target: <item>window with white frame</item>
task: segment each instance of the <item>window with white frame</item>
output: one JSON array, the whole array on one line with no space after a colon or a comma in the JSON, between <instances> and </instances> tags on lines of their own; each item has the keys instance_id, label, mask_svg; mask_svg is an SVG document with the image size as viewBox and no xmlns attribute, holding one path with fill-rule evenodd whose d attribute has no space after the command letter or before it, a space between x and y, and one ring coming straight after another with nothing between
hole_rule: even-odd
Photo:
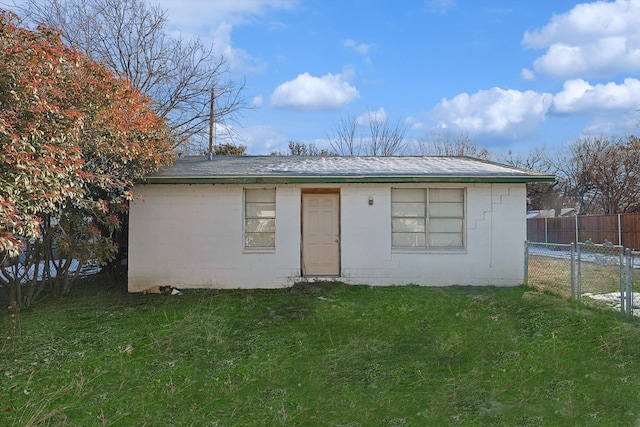
<instances>
[{"instance_id":1,"label":"window with white frame","mask_svg":"<svg viewBox=\"0 0 640 427\"><path fill-rule=\"evenodd\" d=\"M393 188L391 192L392 210L392 247L401 248L459 249L464 248L464 229L465 219L464 188Z\"/></svg>"},{"instance_id":2,"label":"window with white frame","mask_svg":"<svg viewBox=\"0 0 640 427\"><path fill-rule=\"evenodd\" d=\"M275 188L261 188L259 189L245 189L244 193L245 201L245 221L244 228L245 248L275 248L275 238L276 192Z\"/></svg>"}]
</instances>

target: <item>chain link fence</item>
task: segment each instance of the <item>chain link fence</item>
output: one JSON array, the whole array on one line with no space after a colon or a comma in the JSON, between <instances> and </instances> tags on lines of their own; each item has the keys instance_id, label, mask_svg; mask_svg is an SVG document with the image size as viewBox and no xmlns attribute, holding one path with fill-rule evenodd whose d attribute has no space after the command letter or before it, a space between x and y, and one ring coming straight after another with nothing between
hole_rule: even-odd
<instances>
[{"instance_id":1,"label":"chain link fence","mask_svg":"<svg viewBox=\"0 0 640 427\"><path fill-rule=\"evenodd\" d=\"M625 314L629 318L633 315L640 315L640 294L634 298L633 288L640 285L640 253L608 242L598 244L588 241L584 243L559 244L549 243L526 242L525 251L525 284L579 301L585 298L607 302Z\"/></svg>"}]
</instances>

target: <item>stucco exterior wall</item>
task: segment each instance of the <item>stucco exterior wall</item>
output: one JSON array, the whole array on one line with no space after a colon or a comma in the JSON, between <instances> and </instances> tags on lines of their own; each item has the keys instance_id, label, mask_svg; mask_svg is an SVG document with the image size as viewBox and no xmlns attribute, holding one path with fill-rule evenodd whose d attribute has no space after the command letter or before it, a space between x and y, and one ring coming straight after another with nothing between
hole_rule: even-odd
<instances>
[{"instance_id":1,"label":"stucco exterior wall","mask_svg":"<svg viewBox=\"0 0 640 427\"><path fill-rule=\"evenodd\" d=\"M300 280L301 204L301 189L323 187L318 185L278 185L276 192L276 250L243 250L243 188L252 186L199 184L136 185L130 215L129 262L129 291L136 292L156 286L170 285L179 288L267 288L290 286ZM524 241L526 237L525 204L525 184L466 184L466 249L456 251L412 251L391 249L391 188L396 186L388 184L341 184L324 187L340 188L341 268L340 281L373 285L391 285L414 284L435 286L452 285L490 285L505 286L522 284L524 276ZM447 185L458 188L462 185Z\"/></svg>"},{"instance_id":2,"label":"stucco exterior wall","mask_svg":"<svg viewBox=\"0 0 640 427\"><path fill-rule=\"evenodd\" d=\"M416 284L436 286L451 285L489 285L504 286L522 284L524 277L524 242L526 238L526 186L519 184L471 184L466 186L466 249L445 251L391 249L390 186L356 186L343 188L342 197L343 202L342 217L342 270L343 280L351 282L389 285L400 284ZM374 205L368 206L368 196L374 196Z\"/></svg>"}]
</instances>

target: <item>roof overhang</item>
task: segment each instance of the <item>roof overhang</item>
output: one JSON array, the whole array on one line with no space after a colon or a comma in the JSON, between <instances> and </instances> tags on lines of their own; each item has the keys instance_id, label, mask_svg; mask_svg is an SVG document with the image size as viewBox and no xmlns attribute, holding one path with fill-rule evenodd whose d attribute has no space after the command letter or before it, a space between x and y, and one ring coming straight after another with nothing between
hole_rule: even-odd
<instances>
[{"instance_id":1,"label":"roof overhang","mask_svg":"<svg viewBox=\"0 0 640 427\"><path fill-rule=\"evenodd\" d=\"M412 183L520 183L543 182L554 182L556 178L552 175L524 176L444 176L431 175L427 176L232 176L212 176L208 177L192 176L171 177L163 176L151 176L139 181L139 184L315 184L328 183L332 184L355 183L382 183L389 184Z\"/></svg>"},{"instance_id":2,"label":"roof overhang","mask_svg":"<svg viewBox=\"0 0 640 427\"><path fill-rule=\"evenodd\" d=\"M144 184L322 184L370 183L389 184L414 183L514 183L553 182L556 178L552 175L528 171L479 159L460 157L416 156L410 157L306 157L284 156L216 156L211 160L201 157L189 157L176 159L173 166L165 168L142 179L137 183Z\"/></svg>"}]
</instances>

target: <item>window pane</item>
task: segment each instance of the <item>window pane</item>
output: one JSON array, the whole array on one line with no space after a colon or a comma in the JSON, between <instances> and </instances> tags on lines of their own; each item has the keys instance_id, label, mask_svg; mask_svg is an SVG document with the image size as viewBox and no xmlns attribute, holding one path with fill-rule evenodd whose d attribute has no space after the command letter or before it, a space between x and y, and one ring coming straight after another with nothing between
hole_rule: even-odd
<instances>
[{"instance_id":1,"label":"window pane","mask_svg":"<svg viewBox=\"0 0 640 427\"><path fill-rule=\"evenodd\" d=\"M275 247L275 233L245 233L245 247Z\"/></svg>"},{"instance_id":2,"label":"window pane","mask_svg":"<svg viewBox=\"0 0 640 427\"><path fill-rule=\"evenodd\" d=\"M461 203L429 203L429 215L431 218L438 217L447 217L462 218L464 214L464 205Z\"/></svg>"},{"instance_id":3,"label":"window pane","mask_svg":"<svg viewBox=\"0 0 640 427\"><path fill-rule=\"evenodd\" d=\"M392 217L425 217L425 203L392 203Z\"/></svg>"},{"instance_id":4,"label":"window pane","mask_svg":"<svg viewBox=\"0 0 640 427\"><path fill-rule=\"evenodd\" d=\"M392 232L417 232L424 233L426 230L426 220L423 218L394 218L392 221Z\"/></svg>"},{"instance_id":5,"label":"window pane","mask_svg":"<svg viewBox=\"0 0 640 427\"><path fill-rule=\"evenodd\" d=\"M245 230L247 233L254 232L275 232L275 219L252 219L248 218L245 222Z\"/></svg>"},{"instance_id":6,"label":"window pane","mask_svg":"<svg viewBox=\"0 0 640 427\"><path fill-rule=\"evenodd\" d=\"M246 217L251 218L275 218L275 203L247 203L246 208Z\"/></svg>"},{"instance_id":7,"label":"window pane","mask_svg":"<svg viewBox=\"0 0 640 427\"><path fill-rule=\"evenodd\" d=\"M392 247L426 247L425 233L392 233Z\"/></svg>"},{"instance_id":8,"label":"window pane","mask_svg":"<svg viewBox=\"0 0 640 427\"><path fill-rule=\"evenodd\" d=\"M392 202L425 202L426 198L426 193L425 189L400 189L396 188L392 190Z\"/></svg>"},{"instance_id":9,"label":"window pane","mask_svg":"<svg viewBox=\"0 0 640 427\"><path fill-rule=\"evenodd\" d=\"M429 229L430 233L444 232L449 233L463 233L463 220L454 218L448 218L446 219L431 219L429 222Z\"/></svg>"},{"instance_id":10,"label":"window pane","mask_svg":"<svg viewBox=\"0 0 640 427\"><path fill-rule=\"evenodd\" d=\"M245 200L247 203L260 202L270 202L275 203L275 189L274 188L270 189L245 189Z\"/></svg>"},{"instance_id":11,"label":"window pane","mask_svg":"<svg viewBox=\"0 0 640 427\"><path fill-rule=\"evenodd\" d=\"M462 248L463 244L462 233L430 233L429 237L430 243L431 248Z\"/></svg>"},{"instance_id":12,"label":"window pane","mask_svg":"<svg viewBox=\"0 0 640 427\"><path fill-rule=\"evenodd\" d=\"M429 198L430 202L452 202L463 203L464 199L464 189L429 189Z\"/></svg>"}]
</instances>

